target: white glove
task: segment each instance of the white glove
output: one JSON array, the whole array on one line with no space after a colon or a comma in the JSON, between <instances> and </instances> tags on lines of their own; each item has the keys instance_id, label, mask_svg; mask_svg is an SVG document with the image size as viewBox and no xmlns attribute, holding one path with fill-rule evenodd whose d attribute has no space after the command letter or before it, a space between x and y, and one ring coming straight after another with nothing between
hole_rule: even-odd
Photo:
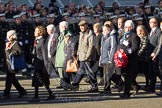
<instances>
[{"instance_id":1,"label":"white glove","mask_svg":"<svg viewBox=\"0 0 162 108\"><path fill-rule=\"evenodd\" d=\"M113 62L109 61L107 62L110 64Z\"/></svg>"},{"instance_id":2,"label":"white glove","mask_svg":"<svg viewBox=\"0 0 162 108\"><path fill-rule=\"evenodd\" d=\"M21 46L23 46L23 42L20 41L19 44Z\"/></svg>"},{"instance_id":3,"label":"white glove","mask_svg":"<svg viewBox=\"0 0 162 108\"><path fill-rule=\"evenodd\" d=\"M120 58L122 58L122 53L119 53L118 56Z\"/></svg>"},{"instance_id":4,"label":"white glove","mask_svg":"<svg viewBox=\"0 0 162 108\"><path fill-rule=\"evenodd\" d=\"M25 40L25 44L29 44L29 41L27 40Z\"/></svg>"},{"instance_id":5,"label":"white glove","mask_svg":"<svg viewBox=\"0 0 162 108\"><path fill-rule=\"evenodd\" d=\"M128 48L127 50L130 55L132 52L131 48Z\"/></svg>"}]
</instances>

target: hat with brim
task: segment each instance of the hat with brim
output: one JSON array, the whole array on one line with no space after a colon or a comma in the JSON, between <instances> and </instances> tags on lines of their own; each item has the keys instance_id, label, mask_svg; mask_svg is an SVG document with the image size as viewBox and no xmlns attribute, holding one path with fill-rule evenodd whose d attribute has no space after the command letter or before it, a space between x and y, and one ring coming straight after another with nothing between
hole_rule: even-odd
<instances>
[{"instance_id":1,"label":"hat with brim","mask_svg":"<svg viewBox=\"0 0 162 108\"><path fill-rule=\"evenodd\" d=\"M85 15L85 14L86 13L82 12L77 16L82 17L86 16Z\"/></svg>"},{"instance_id":2,"label":"hat with brim","mask_svg":"<svg viewBox=\"0 0 162 108\"><path fill-rule=\"evenodd\" d=\"M127 15L123 14L121 14L117 17L125 17Z\"/></svg>"},{"instance_id":3,"label":"hat with brim","mask_svg":"<svg viewBox=\"0 0 162 108\"><path fill-rule=\"evenodd\" d=\"M55 14L53 13L48 15L47 14L47 18L54 18L55 16Z\"/></svg>"},{"instance_id":4,"label":"hat with brim","mask_svg":"<svg viewBox=\"0 0 162 108\"><path fill-rule=\"evenodd\" d=\"M26 12L22 12L21 11L20 16L26 15Z\"/></svg>"},{"instance_id":5,"label":"hat with brim","mask_svg":"<svg viewBox=\"0 0 162 108\"><path fill-rule=\"evenodd\" d=\"M34 17L32 18L40 17L40 14L36 14L32 16Z\"/></svg>"},{"instance_id":6,"label":"hat with brim","mask_svg":"<svg viewBox=\"0 0 162 108\"><path fill-rule=\"evenodd\" d=\"M67 13L63 13L62 16L69 16L69 13L65 12Z\"/></svg>"},{"instance_id":7,"label":"hat with brim","mask_svg":"<svg viewBox=\"0 0 162 108\"><path fill-rule=\"evenodd\" d=\"M14 15L13 17L14 19L22 17L19 15L21 14L17 15Z\"/></svg>"},{"instance_id":8,"label":"hat with brim","mask_svg":"<svg viewBox=\"0 0 162 108\"><path fill-rule=\"evenodd\" d=\"M99 19L100 15L98 14L93 15L94 18L98 17Z\"/></svg>"},{"instance_id":9,"label":"hat with brim","mask_svg":"<svg viewBox=\"0 0 162 108\"><path fill-rule=\"evenodd\" d=\"M138 21L142 21L144 19L142 17L138 17L134 20Z\"/></svg>"},{"instance_id":10,"label":"hat with brim","mask_svg":"<svg viewBox=\"0 0 162 108\"><path fill-rule=\"evenodd\" d=\"M110 20L111 20L119 17L116 15L112 15L110 18Z\"/></svg>"},{"instance_id":11,"label":"hat with brim","mask_svg":"<svg viewBox=\"0 0 162 108\"><path fill-rule=\"evenodd\" d=\"M105 15L108 16L110 16L114 14L111 12L106 12Z\"/></svg>"},{"instance_id":12,"label":"hat with brim","mask_svg":"<svg viewBox=\"0 0 162 108\"><path fill-rule=\"evenodd\" d=\"M0 14L0 18L1 17L5 16L5 13L1 13L3 14Z\"/></svg>"},{"instance_id":13,"label":"hat with brim","mask_svg":"<svg viewBox=\"0 0 162 108\"><path fill-rule=\"evenodd\" d=\"M88 24L88 22L84 20L83 21L79 21L81 22L77 25L81 26L85 26L83 25Z\"/></svg>"},{"instance_id":14,"label":"hat with brim","mask_svg":"<svg viewBox=\"0 0 162 108\"><path fill-rule=\"evenodd\" d=\"M148 19L154 18L154 16L149 16Z\"/></svg>"},{"instance_id":15,"label":"hat with brim","mask_svg":"<svg viewBox=\"0 0 162 108\"><path fill-rule=\"evenodd\" d=\"M136 17L140 15L138 14L133 14L132 17Z\"/></svg>"},{"instance_id":16,"label":"hat with brim","mask_svg":"<svg viewBox=\"0 0 162 108\"><path fill-rule=\"evenodd\" d=\"M151 5L148 5L144 6L145 10L147 8L151 8Z\"/></svg>"}]
</instances>

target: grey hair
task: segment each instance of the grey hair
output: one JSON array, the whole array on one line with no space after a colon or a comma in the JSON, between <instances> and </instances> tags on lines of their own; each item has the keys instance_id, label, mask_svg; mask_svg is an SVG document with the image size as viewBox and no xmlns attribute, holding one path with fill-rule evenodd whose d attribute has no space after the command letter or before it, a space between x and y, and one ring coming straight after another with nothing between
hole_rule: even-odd
<instances>
[{"instance_id":1,"label":"grey hair","mask_svg":"<svg viewBox=\"0 0 162 108\"><path fill-rule=\"evenodd\" d=\"M67 28L68 28L68 23L69 22L63 21L59 23L59 26L63 26Z\"/></svg>"},{"instance_id":2,"label":"grey hair","mask_svg":"<svg viewBox=\"0 0 162 108\"><path fill-rule=\"evenodd\" d=\"M17 35L15 30L9 30L7 33L7 38L8 40L11 35L12 37L12 38L16 40L17 39Z\"/></svg>"},{"instance_id":3,"label":"grey hair","mask_svg":"<svg viewBox=\"0 0 162 108\"><path fill-rule=\"evenodd\" d=\"M49 24L46 28L49 30L55 30L55 26L53 24Z\"/></svg>"},{"instance_id":4,"label":"grey hair","mask_svg":"<svg viewBox=\"0 0 162 108\"><path fill-rule=\"evenodd\" d=\"M132 27L134 30L135 25L134 27L134 24L132 20L128 20L125 22L125 26L128 25Z\"/></svg>"}]
</instances>

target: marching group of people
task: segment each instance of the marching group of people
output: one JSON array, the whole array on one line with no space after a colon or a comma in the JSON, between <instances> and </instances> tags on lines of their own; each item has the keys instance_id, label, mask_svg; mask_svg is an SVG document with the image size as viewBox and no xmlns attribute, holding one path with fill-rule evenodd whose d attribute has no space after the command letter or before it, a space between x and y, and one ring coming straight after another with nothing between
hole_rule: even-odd
<instances>
[{"instance_id":1,"label":"marching group of people","mask_svg":"<svg viewBox=\"0 0 162 108\"><path fill-rule=\"evenodd\" d=\"M50 75L55 72L59 76L60 80L60 84L57 88L61 88L65 90L79 90L79 85L84 76L87 75L86 80L92 87L87 92L99 92L98 86L104 86L103 94L111 94L114 87L119 91L117 92L123 91L123 95L119 96L122 98L130 98L131 94L131 90L134 89L133 95L137 94L140 89L147 91L149 93L155 93L156 89L156 77L160 78L160 91L156 93L158 96L162 96L162 52L161 48L162 44L162 38L161 34L162 28L162 24L160 21L161 17L154 15L148 17L146 12L145 14L138 14L138 18L135 15L130 18L130 15L116 17L116 15L106 19L106 21L101 21L99 20L93 24L90 24L86 19L82 18L78 24L80 31L78 36L76 36L69 27L69 22L66 20L60 21L58 24L58 31L55 24L55 23L45 26L40 24L34 27L34 36L35 36L32 47L32 51L31 58L33 58L32 63L34 67L34 72L32 80L32 85L35 89L33 101L39 101L39 87L44 86L47 90L49 94L48 99L55 99L55 94L50 88ZM11 65L8 61L11 53L18 56L22 54L27 55L22 49L21 40L20 34L16 34L18 29L14 29L6 31L7 35L6 37L7 39L5 46L6 79L5 88L3 95L4 97L9 98L12 84L15 86L19 93L19 97L22 97L28 93L20 84L15 76L18 71L11 69ZM122 53L126 54L128 61L124 67L118 67L114 60L114 54L118 51L122 52L117 56L122 63ZM69 60L73 61L77 59L79 67L77 72L66 72L67 64ZM146 85L142 88L141 87L136 80L137 75L139 72L143 72L145 76L146 81ZM100 72L100 81L97 81L98 72ZM151 9L151 7L145 6L145 10L147 8ZM114 82L115 86L113 87L111 82ZM162 4L162 1L160 0L158 4ZM18 18L15 22L19 22ZM24 43L28 43L25 39ZM117 10L117 8L113 10Z\"/></svg>"}]
</instances>

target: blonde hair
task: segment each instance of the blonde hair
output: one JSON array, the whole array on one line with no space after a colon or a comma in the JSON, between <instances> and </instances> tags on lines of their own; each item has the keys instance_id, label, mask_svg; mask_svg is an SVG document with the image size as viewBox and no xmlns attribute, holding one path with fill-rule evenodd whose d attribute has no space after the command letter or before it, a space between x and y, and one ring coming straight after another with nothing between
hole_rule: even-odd
<instances>
[{"instance_id":1,"label":"blonde hair","mask_svg":"<svg viewBox=\"0 0 162 108\"><path fill-rule=\"evenodd\" d=\"M143 25L138 25L137 28L140 28L142 31L142 36L147 36L148 34L148 33L145 26Z\"/></svg>"},{"instance_id":2,"label":"blonde hair","mask_svg":"<svg viewBox=\"0 0 162 108\"><path fill-rule=\"evenodd\" d=\"M99 23L95 23L93 26L93 28L97 28L100 32L102 29L101 24Z\"/></svg>"},{"instance_id":3,"label":"blonde hair","mask_svg":"<svg viewBox=\"0 0 162 108\"><path fill-rule=\"evenodd\" d=\"M125 22L126 18L121 17L117 19L119 20L117 21L121 20L123 24Z\"/></svg>"},{"instance_id":4,"label":"blonde hair","mask_svg":"<svg viewBox=\"0 0 162 108\"><path fill-rule=\"evenodd\" d=\"M112 22L110 21L106 21L104 24L105 27L106 25L112 30L114 27Z\"/></svg>"},{"instance_id":5,"label":"blonde hair","mask_svg":"<svg viewBox=\"0 0 162 108\"><path fill-rule=\"evenodd\" d=\"M39 30L38 35L40 36L44 36L46 33L46 31L44 27L42 26L37 26L35 29L37 28Z\"/></svg>"},{"instance_id":6,"label":"blonde hair","mask_svg":"<svg viewBox=\"0 0 162 108\"><path fill-rule=\"evenodd\" d=\"M160 26L162 26L162 20L160 23Z\"/></svg>"}]
</instances>

